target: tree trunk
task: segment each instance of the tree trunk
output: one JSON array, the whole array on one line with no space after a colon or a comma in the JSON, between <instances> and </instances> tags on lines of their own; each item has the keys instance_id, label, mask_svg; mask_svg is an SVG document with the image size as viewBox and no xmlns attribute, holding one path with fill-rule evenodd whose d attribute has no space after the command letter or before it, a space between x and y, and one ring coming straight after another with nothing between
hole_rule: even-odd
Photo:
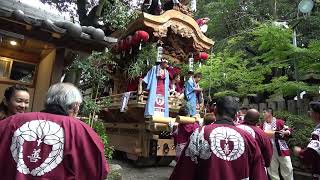
<instances>
[{"instance_id":1,"label":"tree trunk","mask_svg":"<svg viewBox=\"0 0 320 180\"><path fill-rule=\"evenodd\" d=\"M77 13L79 17L80 24L82 24L82 22L86 19L87 15L86 5L87 1L88 0L77 0Z\"/></svg>"},{"instance_id":2,"label":"tree trunk","mask_svg":"<svg viewBox=\"0 0 320 180\"><path fill-rule=\"evenodd\" d=\"M106 3L107 0L99 0L99 2L95 15L97 16L95 17L100 17L103 11L103 8Z\"/></svg>"}]
</instances>

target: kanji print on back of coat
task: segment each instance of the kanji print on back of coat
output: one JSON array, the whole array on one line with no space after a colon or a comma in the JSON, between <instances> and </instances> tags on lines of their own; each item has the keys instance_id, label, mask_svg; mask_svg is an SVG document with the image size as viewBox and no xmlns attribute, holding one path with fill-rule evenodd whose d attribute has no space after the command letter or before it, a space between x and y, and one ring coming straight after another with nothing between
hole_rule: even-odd
<instances>
[{"instance_id":1,"label":"kanji print on back of coat","mask_svg":"<svg viewBox=\"0 0 320 180\"><path fill-rule=\"evenodd\" d=\"M53 122L44 120L32 120L24 124L14 132L10 149L12 156L14 160L17 164L17 170L21 173L26 174L30 174L34 176L41 176L51 171L57 167L61 163L63 159L64 143L64 132L63 128L59 125ZM25 163L24 159L29 159L30 163L34 163L42 159L41 154L41 143L52 146L51 151L48 156L37 168L31 169ZM37 142L37 146L33 150L32 154L24 154L23 144L27 141L28 142Z\"/></svg>"},{"instance_id":2,"label":"kanji print on back of coat","mask_svg":"<svg viewBox=\"0 0 320 180\"><path fill-rule=\"evenodd\" d=\"M233 129L228 127L218 127L214 129L213 129L209 137L211 144L211 149L214 154L219 158L223 160L230 161L236 160L237 159L244 153L245 149L245 145L244 140L240 133Z\"/></svg>"}]
</instances>

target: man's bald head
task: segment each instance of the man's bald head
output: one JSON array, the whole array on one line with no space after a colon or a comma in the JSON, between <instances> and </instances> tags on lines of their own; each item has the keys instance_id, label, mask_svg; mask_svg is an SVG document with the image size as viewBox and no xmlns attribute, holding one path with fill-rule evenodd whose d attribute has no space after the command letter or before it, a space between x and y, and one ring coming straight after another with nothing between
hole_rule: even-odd
<instances>
[{"instance_id":1,"label":"man's bald head","mask_svg":"<svg viewBox=\"0 0 320 180\"><path fill-rule=\"evenodd\" d=\"M250 109L249 111L248 109L246 116L245 114L244 121L247 122L248 122L256 124L259 122L260 114L258 110L254 109Z\"/></svg>"}]
</instances>

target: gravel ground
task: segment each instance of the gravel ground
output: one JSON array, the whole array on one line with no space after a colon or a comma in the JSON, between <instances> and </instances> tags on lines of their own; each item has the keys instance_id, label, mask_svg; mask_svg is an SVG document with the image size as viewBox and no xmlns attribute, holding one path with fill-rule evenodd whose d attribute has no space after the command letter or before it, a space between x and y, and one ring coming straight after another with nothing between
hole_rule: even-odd
<instances>
[{"instance_id":1,"label":"gravel ground","mask_svg":"<svg viewBox=\"0 0 320 180\"><path fill-rule=\"evenodd\" d=\"M125 160L121 160L113 159L111 161L112 164L119 164L123 169L123 180L168 180L172 172L174 163L171 163L171 165L167 167L150 167L138 168L132 165L129 161Z\"/></svg>"}]
</instances>

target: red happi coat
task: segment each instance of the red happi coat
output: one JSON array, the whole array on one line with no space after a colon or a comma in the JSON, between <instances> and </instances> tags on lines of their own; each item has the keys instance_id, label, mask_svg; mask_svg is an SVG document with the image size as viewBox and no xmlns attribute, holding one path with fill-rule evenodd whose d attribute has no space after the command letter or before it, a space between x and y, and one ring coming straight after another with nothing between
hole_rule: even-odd
<instances>
[{"instance_id":1,"label":"red happi coat","mask_svg":"<svg viewBox=\"0 0 320 180\"><path fill-rule=\"evenodd\" d=\"M248 179L257 180L267 180L267 178L263 164L262 156L257 143L249 134L233 125L226 124L211 124L198 129L193 133L187 146L184 150L169 180L250 180ZM214 122L219 123L219 121Z\"/></svg>"},{"instance_id":2,"label":"red happi coat","mask_svg":"<svg viewBox=\"0 0 320 180\"><path fill-rule=\"evenodd\" d=\"M191 135L199 126L198 122L194 122L196 123L183 124L179 124L176 131L175 131L173 135L175 143L176 144L186 144L188 142Z\"/></svg>"},{"instance_id":3,"label":"red happi coat","mask_svg":"<svg viewBox=\"0 0 320 180\"><path fill-rule=\"evenodd\" d=\"M320 178L320 124L319 124L312 133L310 142L307 147L307 148L300 152L299 156L303 163L307 165L311 166L313 176L313 180L319 180Z\"/></svg>"},{"instance_id":4,"label":"red happi coat","mask_svg":"<svg viewBox=\"0 0 320 180\"><path fill-rule=\"evenodd\" d=\"M290 150L286 142L286 140L290 137L286 137L283 139L274 138L275 145L279 156L290 156ZM285 122L283 120L274 118L273 119L271 123L273 131L280 131L285 129ZM263 130L265 130L265 122L259 127ZM292 131L291 127L290 129L289 127L290 134L291 136Z\"/></svg>"},{"instance_id":5,"label":"red happi coat","mask_svg":"<svg viewBox=\"0 0 320 180\"><path fill-rule=\"evenodd\" d=\"M173 134L174 142L174 143L176 147L176 159L178 160L182 152L186 145L189 140L189 139L192 134L199 126L198 122L194 122L196 123L180 124L179 124L177 128Z\"/></svg>"},{"instance_id":6,"label":"red happi coat","mask_svg":"<svg viewBox=\"0 0 320 180\"><path fill-rule=\"evenodd\" d=\"M0 179L7 180L87 180L91 179L98 180L104 180L109 171L109 167L104 156L104 146L98 135L87 125L79 120L66 116L57 115L46 113L33 112L33 113L18 114L0 122Z\"/></svg>"},{"instance_id":7,"label":"red happi coat","mask_svg":"<svg viewBox=\"0 0 320 180\"><path fill-rule=\"evenodd\" d=\"M243 122L242 124L236 126L246 131L252 136L254 137L260 148L264 161L264 163L265 167L269 167L270 165L273 153L273 147L271 142L268 136L267 137L263 130L256 126L247 122Z\"/></svg>"}]
</instances>

